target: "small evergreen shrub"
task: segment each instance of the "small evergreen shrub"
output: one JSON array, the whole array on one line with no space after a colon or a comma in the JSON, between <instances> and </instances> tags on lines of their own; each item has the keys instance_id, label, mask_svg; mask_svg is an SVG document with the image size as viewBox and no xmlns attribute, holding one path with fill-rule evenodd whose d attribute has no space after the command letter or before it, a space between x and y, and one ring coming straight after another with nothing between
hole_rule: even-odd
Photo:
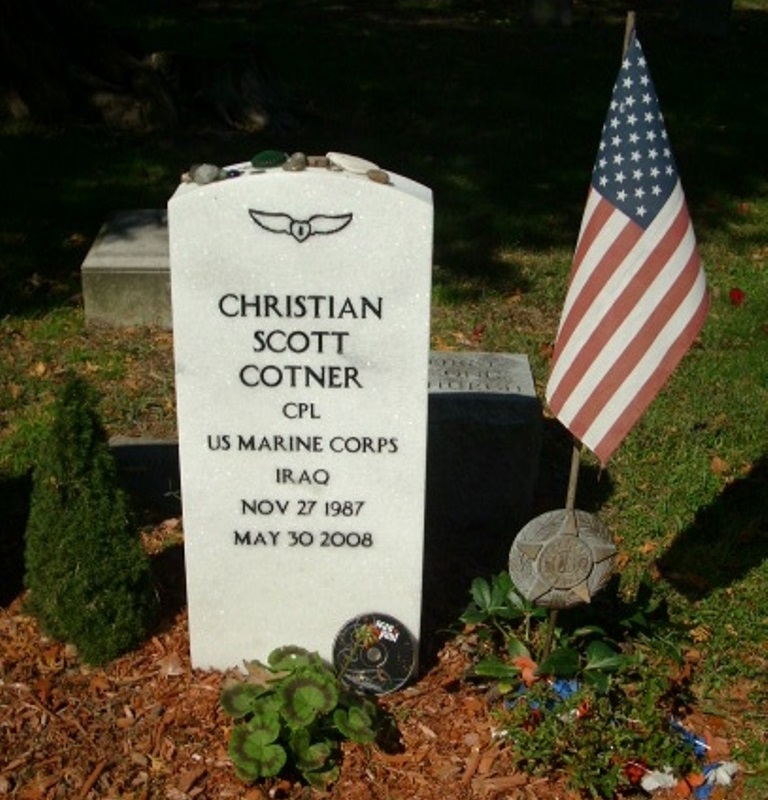
<instances>
[{"instance_id":1,"label":"small evergreen shrub","mask_svg":"<svg viewBox=\"0 0 768 800\"><path fill-rule=\"evenodd\" d=\"M34 470L34 481L25 545L26 585L29 590L28 609L38 618L45 633L55 638L76 644L80 657L89 664L101 664L134 647L145 635L155 613L157 604L151 581L149 562L131 520L126 496L117 484L115 463L97 413L97 395L90 385L78 377L69 377L57 396L52 427Z\"/></svg>"}]
</instances>

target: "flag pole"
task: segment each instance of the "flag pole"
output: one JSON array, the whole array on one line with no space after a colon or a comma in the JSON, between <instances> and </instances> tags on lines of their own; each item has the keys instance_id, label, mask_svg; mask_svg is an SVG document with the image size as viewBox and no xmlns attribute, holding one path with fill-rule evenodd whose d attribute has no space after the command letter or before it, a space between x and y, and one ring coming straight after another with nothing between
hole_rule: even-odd
<instances>
[{"instance_id":1,"label":"flag pole","mask_svg":"<svg viewBox=\"0 0 768 800\"><path fill-rule=\"evenodd\" d=\"M622 58L625 56L629 47L631 36L635 28L636 18L636 13L633 11L628 11L626 20L624 40L622 54Z\"/></svg>"},{"instance_id":2,"label":"flag pole","mask_svg":"<svg viewBox=\"0 0 768 800\"><path fill-rule=\"evenodd\" d=\"M566 510L569 516L574 511L580 461L581 444L574 436L574 441L566 500ZM626 55L636 23L636 11L628 11L626 19L624 39L622 53L622 58Z\"/></svg>"},{"instance_id":3,"label":"flag pole","mask_svg":"<svg viewBox=\"0 0 768 800\"><path fill-rule=\"evenodd\" d=\"M574 436L574 443L572 449L570 470L566 498L566 511L570 513L574 510L580 463L581 444Z\"/></svg>"},{"instance_id":4,"label":"flag pole","mask_svg":"<svg viewBox=\"0 0 768 800\"><path fill-rule=\"evenodd\" d=\"M578 534L575 522L574 510L580 463L581 444L574 436L566 501L566 518L564 528L566 533ZM540 660L543 662L551 653L558 612L558 608L552 608L549 613L546 632Z\"/></svg>"},{"instance_id":5,"label":"flag pole","mask_svg":"<svg viewBox=\"0 0 768 800\"><path fill-rule=\"evenodd\" d=\"M577 535L577 529L574 512L580 464L581 442L573 436L573 444L565 507L566 515L565 531ZM548 622L541 658L543 662L551 652L557 617L557 608L552 608L549 613ZM628 10L625 26L625 30L622 54L622 59L626 55L636 23L636 13Z\"/></svg>"}]
</instances>

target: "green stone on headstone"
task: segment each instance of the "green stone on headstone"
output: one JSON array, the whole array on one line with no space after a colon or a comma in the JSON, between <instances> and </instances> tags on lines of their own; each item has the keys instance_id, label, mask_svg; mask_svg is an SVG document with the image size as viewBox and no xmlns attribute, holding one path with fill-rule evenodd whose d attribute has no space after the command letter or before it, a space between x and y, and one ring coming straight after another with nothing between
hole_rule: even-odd
<instances>
[{"instance_id":1,"label":"green stone on headstone","mask_svg":"<svg viewBox=\"0 0 768 800\"><path fill-rule=\"evenodd\" d=\"M266 150L258 153L251 158L251 165L255 168L267 168L281 166L288 158L287 154L281 151L275 150Z\"/></svg>"}]
</instances>

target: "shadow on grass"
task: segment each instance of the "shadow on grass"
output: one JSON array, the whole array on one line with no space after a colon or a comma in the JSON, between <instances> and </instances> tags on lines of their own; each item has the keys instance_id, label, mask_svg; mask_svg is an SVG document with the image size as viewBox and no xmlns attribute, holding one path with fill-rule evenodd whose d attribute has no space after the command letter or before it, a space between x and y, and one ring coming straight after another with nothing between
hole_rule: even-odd
<instances>
[{"instance_id":1,"label":"shadow on grass","mask_svg":"<svg viewBox=\"0 0 768 800\"><path fill-rule=\"evenodd\" d=\"M550 417L543 420L543 443L540 468L535 500L535 515L565 507L570 476L571 462L574 444L574 438L560 422ZM583 450L580 459L575 504L576 508L596 515L613 493L613 482L609 470L602 470L594 463L588 462Z\"/></svg>"},{"instance_id":2,"label":"shadow on grass","mask_svg":"<svg viewBox=\"0 0 768 800\"><path fill-rule=\"evenodd\" d=\"M663 577L681 593L691 599L698 599L719 588L728 586L743 578L748 572L768 558L768 457L762 457L746 476L733 482L708 506L700 510L691 526L680 534L669 548L658 560L657 565Z\"/></svg>"},{"instance_id":3,"label":"shadow on grass","mask_svg":"<svg viewBox=\"0 0 768 800\"><path fill-rule=\"evenodd\" d=\"M313 153L340 150L359 154L432 187L436 204L435 254L447 284L454 283L459 297L472 292L472 285L527 290L519 272L499 257L504 248L542 249L574 245L600 131L619 64L626 4L620 0L578 4L571 29L535 29L524 24L519 6L507 3L349 3L278 1L171 4L159 11L156 3L123 4L104 0L99 4L106 20L129 31L147 51L167 49L203 54L214 67L244 40L254 43L286 97L293 126L254 134L228 131L190 108L178 130L127 135L97 127L0 128L0 163L6 184L14 187L13 201L0 220L1 311L32 313L71 301L78 288L78 267L105 216L116 209L163 207L190 162L235 163L268 146ZM768 12L735 9L729 38L709 42L681 36L677 22L679 2L651 0L638 15L638 29L650 63L696 227L704 240L739 218L738 204L765 190L768 156L762 137L768 125L768 85L756 77L765 73Z\"/></svg>"}]
</instances>

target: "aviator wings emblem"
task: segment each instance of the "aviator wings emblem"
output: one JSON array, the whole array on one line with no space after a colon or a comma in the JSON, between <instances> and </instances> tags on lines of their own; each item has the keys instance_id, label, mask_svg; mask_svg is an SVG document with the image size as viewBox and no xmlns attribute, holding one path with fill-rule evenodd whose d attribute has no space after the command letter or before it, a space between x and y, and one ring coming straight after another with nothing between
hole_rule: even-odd
<instances>
[{"instance_id":1,"label":"aviator wings emblem","mask_svg":"<svg viewBox=\"0 0 768 800\"><path fill-rule=\"evenodd\" d=\"M266 212L249 209L249 213L254 222L263 229L275 233L284 233L290 235L299 243L306 241L312 235L325 235L339 232L351 222L353 217L352 213L337 215L316 214L305 220L297 220L285 213Z\"/></svg>"}]
</instances>

